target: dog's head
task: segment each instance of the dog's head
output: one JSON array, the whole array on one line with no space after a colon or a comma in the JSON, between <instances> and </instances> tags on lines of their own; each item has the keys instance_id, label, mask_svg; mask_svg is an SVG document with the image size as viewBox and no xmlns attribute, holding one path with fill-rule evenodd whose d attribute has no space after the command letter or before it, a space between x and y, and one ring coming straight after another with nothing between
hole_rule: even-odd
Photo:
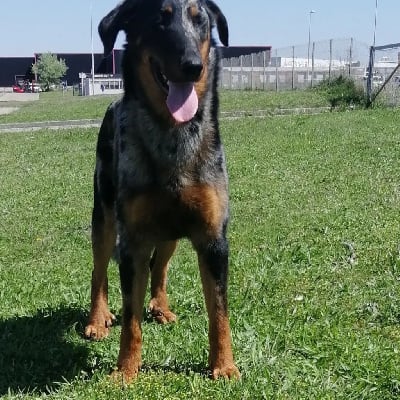
<instances>
[{"instance_id":1,"label":"dog's head","mask_svg":"<svg viewBox=\"0 0 400 400\"><path fill-rule=\"evenodd\" d=\"M211 28L216 25L221 43L228 46L228 28L226 19L217 5L212 0L125 0L103 18L99 26L99 33L104 45L104 50L106 55L111 52L118 34L121 30L125 32L127 37L126 52L135 56L129 57L124 65L125 85L128 85L129 69L135 70L141 83L142 89L150 103L157 109L159 114L166 116L176 123L182 123L191 120L197 112L199 103L207 88L209 68L209 54L213 41L211 37ZM129 65L130 61L136 65Z\"/></svg>"}]
</instances>

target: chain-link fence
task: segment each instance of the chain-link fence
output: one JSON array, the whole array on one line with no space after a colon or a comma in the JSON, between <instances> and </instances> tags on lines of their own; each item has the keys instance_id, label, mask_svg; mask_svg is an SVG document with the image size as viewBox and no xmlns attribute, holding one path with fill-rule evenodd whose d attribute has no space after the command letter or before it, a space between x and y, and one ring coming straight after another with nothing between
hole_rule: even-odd
<instances>
[{"instance_id":1,"label":"chain-link fence","mask_svg":"<svg viewBox=\"0 0 400 400\"><path fill-rule=\"evenodd\" d=\"M369 50L368 46L353 39L334 39L320 42L315 42L305 45L295 46L279 49L274 49L270 52L264 52L236 58L224 59L223 64L222 86L227 89L279 90L302 89L314 86L323 80L345 74L364 84L366 69L368 62Z\"/></svg>"},{"instance_id":2,"label":"chain-link fence","mask_svg":"<svg viewBox=\"0 0 400 400\"><path fill-rule=\"evenodd\" d=\"M366 72L367 78L368 96L372 102L377 99L390 106L400 106L400 43L395 43L382 46L378 46L370 49L370 62ZM368 74L370 70L372 70L372 75Z\"/></svg>"}]
</instances>

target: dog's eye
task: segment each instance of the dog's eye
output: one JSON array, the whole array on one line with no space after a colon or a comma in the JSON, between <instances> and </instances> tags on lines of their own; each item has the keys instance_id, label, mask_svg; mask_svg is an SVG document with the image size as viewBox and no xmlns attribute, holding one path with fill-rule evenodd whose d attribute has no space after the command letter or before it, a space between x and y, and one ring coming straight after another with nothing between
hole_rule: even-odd
<instances>
[{"instance_id":1,"label":"dog's eye","mask_svg":"<svg viewBox=\"0 0 400 400\"><path fill-rule=\"evenodd\" d=\"M198 15L194 17L192 17L192 19L193 23L197 25L201 25L202 24L204 20L203 21L202 15L198 14L200 15Z\"/></svg>"},{"instance_id":2,"label":"dog's eye","mask_svg":"<svg viewBox=\"0 0 400 400\"><path fill-rule=\"evenodd\" d=\"M199 25L203 22L203 19L202 8L197 6L191 6L190 8L189 6L188 12L191 19L194 24Z\"/></svg>"},{"instance_id":3,"label":"dog's eye","mask_svg":"<svg viewBox=\"0 0 400 400\"><path fill-rule=\"evenodd\" d=\"M166 26L170 25L171 21L172 21L173 11L171 7L165 7L167 8L163 8L160 13L160 19L161 25Z\"/></svg>"}]
</instances>

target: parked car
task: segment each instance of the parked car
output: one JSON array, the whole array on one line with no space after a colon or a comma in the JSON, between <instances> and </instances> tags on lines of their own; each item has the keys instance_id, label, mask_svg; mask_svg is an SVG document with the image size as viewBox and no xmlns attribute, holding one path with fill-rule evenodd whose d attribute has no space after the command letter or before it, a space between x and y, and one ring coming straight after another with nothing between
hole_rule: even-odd
<instances>
[{"instance_id":1,"label":"parked car","mask_svg":"<svg viewBox=\"0 0 400 400\"><path fill-rule=\"evenodd\" d=\"M34 83L29 83L28 86L28 91L33 93L37 93L42 92L42 90L40 86L41 85L39 85L35 83L33 84Z\"/></svg>"},{"instance_id":2,"label":"parked car","mask_svg":"<svg viewBox=\"0 0 400 400\"><path fill-rule=\"evenodd\" d=\"M14 93L23 93L25 92L25 88L19 85L13 85L12 88Z\"/></svg>"}]
</instances>

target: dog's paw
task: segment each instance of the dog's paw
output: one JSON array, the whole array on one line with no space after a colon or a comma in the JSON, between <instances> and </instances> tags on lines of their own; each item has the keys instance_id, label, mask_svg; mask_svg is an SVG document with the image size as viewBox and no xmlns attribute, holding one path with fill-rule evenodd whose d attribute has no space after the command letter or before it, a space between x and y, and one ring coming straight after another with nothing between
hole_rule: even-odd
<instances>
[{"instance_id":1,"label":"dog's paw","mask_svg":"<svg viewBox=\"0 0 400 400\"><path fill-rule=\"evenodd\" d=\"M175 314L168 310L163 311L160 309L153 309L152 311L151 309L151 314L154 320L160 324L165 324L169 323L176 322L177 318Z\"/></svg>"},{"instance_id":2,"label":"dog's paw","mask_svg":"<svg viewBox=\"0 0 400 400\"><path fill-rule=\"evenodd\" d=\"M110 380L115 384L119 386L125 386L130 384L134 380L137 378L139 372L139 368L135 369L120 369L113 371L110 375Z\"/></svg>"},{"instance_id":3,"label":"dog's paw","mask_svg":"<svg viewBox=\"0 0 400 400\"><path fill-rule=\"evenodd\" d=\"M238 369L234 364L230 364L230 365L220 367L216 367L211 370L211 377L214 381L215 380L219 378L232 379L240 379L240 373Z\"/></svg>"},{"instance_id":4,"label":"dog's paw","mask_svg":"<svg viewBox=\"0 0 400 400\"><path fill-rule=\"evenodd\" d=\"M140 356L134 356L132 357L128 357L118 361L118 365L115 369L110 375L111 381L118 385L123 386L129 385L132 381L136 379L138 375L142 364Z\"/></svg>"},{"instance_id":5,"label":"dog's paw","mask_svg":"<svg viewBox=\"0 0 400 400\"><path fill-rule=\"evenodd\" d=\"M96 340L100 340L107 337L109 334L109 329L112 325L116 318L113 314L108 311L89 319L89 322L85 329L85 337L89 339Z\"/></svg>"},{"instance_id":6,"label":"dog's paw","mask_svg":"<svg viewBox=\"0 0 400 400\"><path fill-rule=\"evenodd\" d=\"M151 314L151 315L155 321L161 324L165 324L169 323L176 322L177 318L175 314L170 311L168 307L163 307L159 306L157 302L153 298L150 302L149 306L149 310Z\"/></svg>"},{"instance_id":7,"label":"dog's paw","mask_svg":"<svg viewBox=\"0 0 400 400\"><path fill-rule=\"evenodd\" d=\"M91 324L90 324L86 326L85 331L85 336L87 339L96 340L100 340L106 338L109 334L109 328L102 326Z\"/></svg>"}]
</instances>

